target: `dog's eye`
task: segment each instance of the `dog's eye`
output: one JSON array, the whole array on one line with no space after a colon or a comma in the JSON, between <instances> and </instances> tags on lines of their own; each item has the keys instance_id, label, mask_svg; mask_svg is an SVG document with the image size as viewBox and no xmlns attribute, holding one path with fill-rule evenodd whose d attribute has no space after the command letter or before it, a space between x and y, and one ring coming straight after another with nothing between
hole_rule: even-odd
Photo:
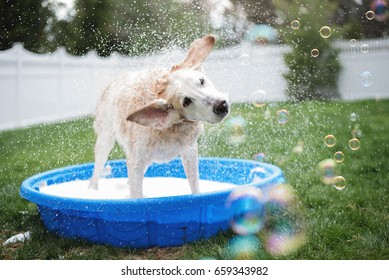
<instances>
[{"instance_id":1,"label":"dog's eye","mask_svg":"<svg viewBox=\"0 0 389 280\"><path fill-rule=\"evenodd\" d=\"M183 107L187 107L188 106L192 103L192 99L187 97L185 97L183 101Z\"/></svg>"},{"instance_id":2,"label":"dog's eye","mask_svg":"<svg viewBox=\"0 0 389 280\"><path fill-rule=\"evenodd\" d=\"M204 78L200 78L200 85L203 86L204 86L205 82Z\"/></svg>"}]
</instances>

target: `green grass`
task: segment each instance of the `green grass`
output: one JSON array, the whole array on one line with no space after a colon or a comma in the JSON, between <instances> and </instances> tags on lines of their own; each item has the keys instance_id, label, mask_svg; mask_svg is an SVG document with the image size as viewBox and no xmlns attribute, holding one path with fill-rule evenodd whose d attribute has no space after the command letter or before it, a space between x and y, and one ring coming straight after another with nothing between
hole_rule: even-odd
<instances>
[{"instance_id":1,"label":"green grass","mask_svg":"<svg viewBox=\"0 0 389 280\"><path fill-rule=\"evenodd\" d=\"M298 250L283 256L273 256L264 250L259 250L251 258L262 259L389 259L389 187L388 183L389 165L389 100L346 103L342 102L309 102L297 104L278 103L259 108L246 104L235 104L230 118L242 116L246 121L244 142L233 145L229 140L230 131L225 124L208 126L200 141L200 155L251 159L256 152L266 153L266 161L281 166L287 181L293 188L299 200L298 208L302 215L305 226L306 242ZM31 175L58 167L93 161L94 134L90 117L79 120L40 126L20 130L0 132L0 239L1 243L14 234L27 231L32 231L32 240L0 247L0 259L200 259L204 258L227 259L232 257L226 247L235 235L231 232L220 233L213 238L174 248L154 248L143 250L121 249L62 238L47 232L40 220L35 205L19 197L19 188L22 181ZM347 186L342 192L322 184L317 173L317 165L322 159L330 158L338 149L345 154L345 161L338 165L338 174L346 178ZM356 151L349 150L348 143L355 123L362 132L360 149ZM289 110L289 120L284 126L275 120L276 111L282 108ZM328 134L336 135L337 144L329 149L323 143L323 138ZM123 152L116 146L109 158L123 158ZM304 144L301 154L292 150L299 142ZM352 112L359 116L356 122L349 120ZM270 112L271 118L265 119L265 109Z\"/></svg>"}]
</instances>

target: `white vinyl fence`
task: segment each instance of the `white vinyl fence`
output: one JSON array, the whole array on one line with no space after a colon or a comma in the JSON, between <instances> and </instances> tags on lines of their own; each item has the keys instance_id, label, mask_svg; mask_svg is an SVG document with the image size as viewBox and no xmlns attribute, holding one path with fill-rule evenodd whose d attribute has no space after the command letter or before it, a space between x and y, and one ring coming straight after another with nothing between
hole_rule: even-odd
<instances>
[{"instance_id":1,"label":"white vinyl fence","mask_svg":"<svg viewBox=\"0 0 389 280\"><path fill-rule=\"evenodd\" d=\"M15 45L12 49L0 52L0 130L19 128L41 123L57 121L83 116L93 113L98 96L109 81L121 72L160 67L168 68L182 60L185 54L183 50L173 50L160 55L138 58L125 57L115 54L108 58L101 58L92 52L83 57L70 56L62 48L51 54L40 55L25 51L21 45ZM213 51L203 67L218 89L229 94L234 102L250 101L254 92L261 90L265 92L266 100L271 101L278 101L285 100L284 92L286 83L281 74L288 70L283 61L283 53L287 52L288 48L284 46L255 46L247 44L227 49ZM376 40L372 41L359 41L355 45L345 41L335 43L341 50L340 60L343 67L339 80L339 87L343 100L353 100L379 98L389 98L389 80L386 76L389 59L389 40Z\"/></svg>"}]
</instances>

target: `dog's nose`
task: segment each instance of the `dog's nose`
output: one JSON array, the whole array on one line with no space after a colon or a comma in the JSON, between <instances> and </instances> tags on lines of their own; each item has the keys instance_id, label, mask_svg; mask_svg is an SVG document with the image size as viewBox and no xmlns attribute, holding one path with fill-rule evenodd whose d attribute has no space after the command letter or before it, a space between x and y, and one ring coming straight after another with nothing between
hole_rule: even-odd
<instances>
[{"instance_id":1,"label":"dog's nose","mask_svg":"<svg viewBox=\"0 0 389 280\"><path fill-rule=\"evenodd\" d=\"M223 117L227 115L229 111L229 105L227 101L225 100L221 100L223 101L220 101L214 105L213 110L214 113L219 116L223 116Z\"/></svg>"}]
</instances>

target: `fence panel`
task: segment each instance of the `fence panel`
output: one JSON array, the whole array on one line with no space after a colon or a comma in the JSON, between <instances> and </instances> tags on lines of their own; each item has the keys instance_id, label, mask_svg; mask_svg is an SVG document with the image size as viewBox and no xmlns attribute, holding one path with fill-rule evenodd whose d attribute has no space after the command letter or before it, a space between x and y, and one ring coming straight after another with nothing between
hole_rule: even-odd
<instances>
[{"instance_id":1,"label":"fence panel","mask_svg":"<svg viewBox=\"0 0 389 280\"><path fill-rule=\"evenodd\" d=\"M51 54L40 55L25 51L21 45L15 45L12 49L0 52L0 130L17 128L45 122L50 122L79 117L93 113L99 95L108 82L122 71L161 67L169 68L182 60L185 54L182 50L174 49L163 54L140 58L132 58L115 55L108 58L101 58L92 52L83 57L70 56L62 48ZM290 49L285 46L255 46L248 44L241 45L222 50L215 50L205 62L204 69L218 89L229 94L234 102L247 102L252 100L254 92L261 90L265 92L267 101L281 101L286 99L284 94L286 83L282 76L287 70L282 55ZM360 41L353 43L346 41L337 41L334 45L341 50L339 58L343 67L339 80L339 88L342 99L353 100L379 98L389 98L389 80L386 76L386 70L389 64L389 39L382 40Z\"/></svg>"}]
</instances>

